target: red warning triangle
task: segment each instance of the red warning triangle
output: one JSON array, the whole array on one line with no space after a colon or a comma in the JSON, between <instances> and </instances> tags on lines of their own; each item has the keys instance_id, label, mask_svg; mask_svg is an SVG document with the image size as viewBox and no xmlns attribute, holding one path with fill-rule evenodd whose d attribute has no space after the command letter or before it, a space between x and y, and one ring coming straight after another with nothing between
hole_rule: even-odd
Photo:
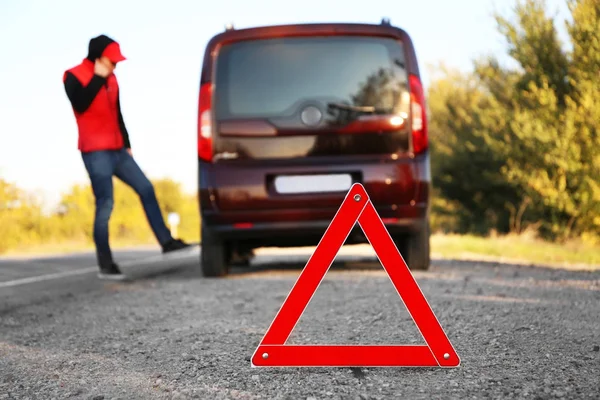
<instances>
[{"instance_id":1,"label":"red warning triangle","mask_svg":"<svg viewBox=\"0 0 600 400\"><path fill-rule=\"evenodd\" d=\"M251 359L252 367L413 367L456 367L460 365L460 359L426 300L413 276L385 227L362 185L354 184L346 196L342 204L260 343ZM426 345L285 345L291 333L356 222L358 222L425 340Z\"/></svg>"}]
</instances>

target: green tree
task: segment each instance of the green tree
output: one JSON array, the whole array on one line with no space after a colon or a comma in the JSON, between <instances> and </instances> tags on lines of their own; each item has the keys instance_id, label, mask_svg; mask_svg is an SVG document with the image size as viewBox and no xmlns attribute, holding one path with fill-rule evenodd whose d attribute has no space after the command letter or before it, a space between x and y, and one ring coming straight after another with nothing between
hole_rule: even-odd
<instances>
[{"instance_id":1,"label":"green tree","mask_svg":"<svg viewBox=\"0 0 600 400\"><path fill-rule=\"evenodd\" d=\"M531 202L532 210L527 219L539 220L542 233L549 237L567 238L573 233L580 234L595 227L582 224L582 216L599 215L596 180L599 175L593 159L597 145L597 135L593 134L597 120L590 119L589 115L598 112L597 85L590 83L597 71L597 66L587 58L595 59L600 56L590 35L598 25L597 1L577 1L570 4L574 19L569 31L575 48L571 57L562 47L552 18L544 10L545 2L533 0L519 1L516 10L516 24L497 16L500 30L508 41L510 54L519 64L520 70L497 74L497 78L509 76L518 77L512 91L512 99L505 96L506 88L499 95L491 91L508 122L503 128L504 136L497 134L498 119L490 118L486 133L487 143L507 162L502 171L507 179L522 190L524 201ZM494 74L487 74L480 69L480 78L491 81Z\"/></svg>"},{"instance_id":2,"label":"green tree","mask_svg":"<svg viewBox=\"0 0 600 400\"><path fill-rule=\"evenodd\" d=\"M528 226L538 227L541 234L548 238L567 238L573 236L596 236L600 228L600 166L598 125L600 120L600 3L596 0L572 0L568 3L574 21L567 26L573 50L568 53L559 40L554 20L546 11L546 3L540 0L517 1L512 19L496 15L499 31L506 38L508 54L517 62L517 69L504 68L493 56L476 62L473 78L448 74L433 85L430 94L433 125L440 133L432 133L434 155L432 167L440 196L459 205L472 230L480 231L477 221L485 221L480 227L494 226L518 231ZM483 217L492 214L497 222Z\"/></svg>"},{"instance_id":3,"label":"green tree","mask_svg":"<svg viewBox=\"0 0 600 400\"><path fill-rule=\"evenodd\" d=\"M572 95L573 100L567 105L570 116L568 129L573 131L575 145L572 151L572 156L576 164L572 179L577 190L573 193L573 201L574 205L567 228L567 233L580 233L584 236L591 236L600 231L600 89L600 2L596 0L572 0L567 3L572 14L573 22L567 24L572 46L569 80L573 88Z\"/></svg>"},{"instance_id":4,"label":"green tree","mask_svg":"<svg viewBox=\"0 0 600 400\"><path fill-rule=\"evenodd\" d=\"M441 221L442 215L446 216L453 215L453 227L445 226L444 230L485 233L491 229L496 229L505 232L509 230L507 212L505 205L506 200L514 202L518 197L514 186L507 182L499 170L505 163L486 143L483 132L485 124L483 118L492 106L490 96L482 90L478 81L473 77L441 67L444 78L436 80L429 89L429 110L431 114L430 133L431 137L433 185L435 189L434 221Z\"/></svg>"},{"instance_id":5,"label":"green tree","mask_svg":"<svg viewBox=\"0 0 600 400\"><path fill-rule=\"evenodd\" d=\"M3 252L14 247L39 241L44 232L41 230L43 217L40 204L35 197L18 188L16 185L0 178L0 252Z\"/></svg>"}]
</instances>

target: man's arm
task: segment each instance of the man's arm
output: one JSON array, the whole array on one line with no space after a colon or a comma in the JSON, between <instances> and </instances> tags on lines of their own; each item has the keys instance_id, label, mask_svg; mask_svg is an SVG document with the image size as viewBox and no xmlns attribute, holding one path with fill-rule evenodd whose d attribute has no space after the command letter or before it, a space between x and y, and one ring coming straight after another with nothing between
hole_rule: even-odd
<instances>
[{"instance_id":1,"label":"man's arm","mask_svg":"<svg viewBox=\"0 0 600 400\"><path fill-rule=\"evenodd\" d=\"M85 88L78 79L71 73L67 72L64 84L67 95L74 109L79 113L86 111L90 106L96 96L106 81L106 79L96 74Z\"/></svg>"},{"instance_id":2,"label":"man's arm","mask_svg":"<svg viewBox=\"0 0 600 400\"><path fill-rule=\"evenodd\" d=\"M118 119L120 130L125 144L125 148L130 149L131 147L129 136L125 125L123 116L121 111L120 100L120 94L118 94L117 101Z\"/></svg>"}]
</instances>

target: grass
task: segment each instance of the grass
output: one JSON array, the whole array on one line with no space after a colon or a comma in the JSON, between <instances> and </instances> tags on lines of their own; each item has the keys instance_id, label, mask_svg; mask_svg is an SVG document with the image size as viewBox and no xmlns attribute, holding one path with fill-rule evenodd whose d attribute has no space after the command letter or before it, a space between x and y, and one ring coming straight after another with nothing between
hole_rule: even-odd
<instances>
[{"instance_id":1,"label":"grass","mask_svg":"<svg viewBox=\"0 0 600 400\"><path fill-rule=\"evenodd\" d=\"M541 264L572 269L595 270L600 270L600 246L593 246L578 242L573 242L565 244L550 243L526 236L520 236L480 237L468 235L457 235L435 234L431 237L432 256L446 259L494 261L516 263ZM34 256L39 255L68 253L94 250L93 244L88 242L68 242L61 242L19 247L4 253L5 256ZM112 241L113 249L137 247L158 246L154 241Z\"/></svg>"},{"instance_id":2,"label":"grass","mask_svg":"<svg viewBox=\"0 0 600 400\"><path fill-rule=\"evenodd\" d=\"M551 243L526 236L519 236L513 235L494 237L480 237L468 235L448 235L436 234L431 237L432 255L443 258L470 260L495 260L503 262L508 262L534 264L543 264L551 266L572 267L579 269L600 270L600 246L594 246L579 242L570 242L565 244Z\"/></svg>"}]
</instances>

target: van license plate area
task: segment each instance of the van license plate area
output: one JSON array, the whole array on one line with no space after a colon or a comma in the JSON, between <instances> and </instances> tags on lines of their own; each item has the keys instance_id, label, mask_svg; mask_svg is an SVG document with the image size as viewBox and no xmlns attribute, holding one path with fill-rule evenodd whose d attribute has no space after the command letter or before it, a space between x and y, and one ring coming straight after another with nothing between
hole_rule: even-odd
<instances>
[{"instance_id":1,"label":"van license plate area","mask_svg":"<svg viewBox=\"0 0 600 400\"><path fill-rule=\"evenodd\" d=\"M277 176L274 180L274 186L277 193L282 194L298 194L348 192L352 185L352 176L349 174L321 174L317 175L297 175Z\"/></svg>"}]
</instances>

